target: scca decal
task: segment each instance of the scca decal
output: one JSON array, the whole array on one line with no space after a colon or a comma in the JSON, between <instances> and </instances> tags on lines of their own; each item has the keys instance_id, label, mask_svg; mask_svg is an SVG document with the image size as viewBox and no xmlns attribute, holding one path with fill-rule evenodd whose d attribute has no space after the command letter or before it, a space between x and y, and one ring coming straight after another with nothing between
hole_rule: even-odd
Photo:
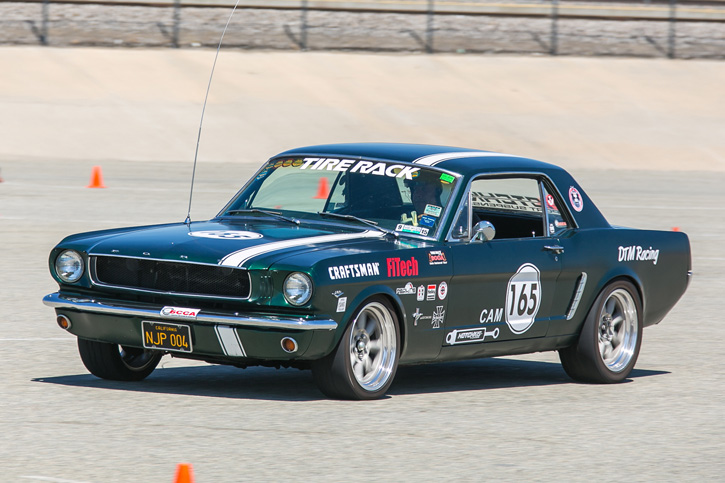
<instances>
[{"instance_id":1,"label":"scca decal","mask_svg":"<svg viewBox=\"0 0 725 483\"><path fill-rule=\"evenodd\" d=\"M379 262L372 262L374 263L354 264L338 266L332 266L328 268L328 273L331 280L375 276L379 275Z\"/></svg>"},{"instance_id":2,"label":"scca decal","mask_svg":"<svg viewBox=\"0 0 725 483\"><path fill-rule=\"evenodd\" d=\"M400 258L387 258L387 275L391 278L397 277L418 276L419 272L418 267L418 262L413 256L408 260L404 260Z\"/></svg>"},{"instance_id":3,"label":"scca decal","mask_svg":"<svg viewBox=\"0 0 725 483\"><path fill-rule=\"evenodd\" d=\"M420 170L420 168L395 164L389 164L381 162L373 162L360 160L329 158L305 158L303 163L300 169L322 170L333 171L349 171L353 173L358 172L362 174L368 174L413 180L413 174Z\"/></svg>"},{"instance_id":4,"label":"scca decal","mask_svg":"<svg viewBox=\"0 0 725 483\"><path fill-rule=\"evenodd\" d=\"M166 306L161 309L160 314L162 317L179 318L183 318L196 319L200 309L190 308L176 307Z\"/></svg>"}]
</instances>

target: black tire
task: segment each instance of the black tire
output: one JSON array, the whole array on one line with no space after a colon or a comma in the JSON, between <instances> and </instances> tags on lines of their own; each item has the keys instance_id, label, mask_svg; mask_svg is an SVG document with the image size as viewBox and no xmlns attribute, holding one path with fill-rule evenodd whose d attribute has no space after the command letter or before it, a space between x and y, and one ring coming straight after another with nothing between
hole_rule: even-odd
<instances>
[{"instance_id":1,"label":"black tire","mask_svg":"<svg viewBox=\"0 0 725 483\"><path fill-rule=\"evenodd\" d=\"M596 299L585 320L578 341L573 345L559 351L560 360L566 373L574 380L593 383L617 383L626 379L634 367L639 354L642 341L643 327L641 303L637 290L629 281L619 280L606 286Z\"/></svg>"},{"instance_id":2,"label":"black tire","mask_svg":"<svg viewBox=\"0 0 725 483\"><path fill-rule=\"evenodd\" d=\"M144 379L154 371L164 352L121 346L114 344L78 338L78 348L82 361L87 369L94 375L100 378L121 381L139 381Z\"/></svg>"},{"instance_id":3,"label":"black tire","mask_svg":"<svg viewBox=\"0 0 725 483\"><path fill-rule=\"evenodd\" d=\"M400 332L398 318L390 303L385 298L375 297L364 302L356 311L335 350L323 359L313 362L312 369L314 380L320 390L329 397L340 399L367 400L381 398L392 384L397 369L400 352Z\"/></svg>"}]
</instances>

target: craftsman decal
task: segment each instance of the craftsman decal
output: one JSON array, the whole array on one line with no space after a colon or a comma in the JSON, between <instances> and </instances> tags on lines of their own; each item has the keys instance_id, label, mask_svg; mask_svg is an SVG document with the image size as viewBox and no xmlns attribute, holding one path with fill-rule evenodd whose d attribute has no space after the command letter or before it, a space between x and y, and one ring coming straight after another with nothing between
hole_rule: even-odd
<instances>
[{"instance_id":1,"label":"craftsman decal","mask_svg":"<svg viewBox=\"0 0 725 483\"><path fill-rule=\"evenodd\" d=\"M349 265L333 266L328 268L328 273L331 280L376 276L380 275L379 268L379 262L374 262L372 263L351 264Z\"/></svg>"}]
</instances>

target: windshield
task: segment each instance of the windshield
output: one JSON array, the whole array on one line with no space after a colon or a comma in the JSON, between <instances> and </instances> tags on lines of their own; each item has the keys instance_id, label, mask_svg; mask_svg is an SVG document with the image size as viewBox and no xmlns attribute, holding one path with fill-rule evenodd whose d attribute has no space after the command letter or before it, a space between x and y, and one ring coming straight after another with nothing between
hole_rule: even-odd
<instances>
[{"instance_id":1,"label":"windshield","mask_svg":"<svg viewBox=\"0 0 725 483\"><path fill-rule=\"evenodd\" d=\"M347 223L373 222L382 228L404 233L432 236L438 228L458 178L450 174L430 168L384 162L352 159L306 157L274 159L268 162L251 183L232 200L223 213L229 215L252 209L273 211L290 217L332 220L336 218ZM320 213L347 215L346 219Z\"/></svg>"}]
</instances>

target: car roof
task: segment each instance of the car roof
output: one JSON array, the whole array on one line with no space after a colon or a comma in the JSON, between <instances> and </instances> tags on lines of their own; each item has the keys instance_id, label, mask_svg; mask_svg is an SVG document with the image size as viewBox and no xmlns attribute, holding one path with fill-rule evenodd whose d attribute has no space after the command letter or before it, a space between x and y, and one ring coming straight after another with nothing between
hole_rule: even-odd
<instances>
[{"instance_id":1,"label":"car roof","mask_svg":"<svg viewBox=\"0 0 725 483\"><path fill-rule=\"evenodd\" d=\"M552 171L562 171L562 169L554 165L524 157L482 150L447 146L394 143L346 143L309 146L292 149L279 154L278 156L315 156L348 157L384 160L416 164L422 166L431 166L464 175L474 174L484 170L491 172L522 171L548 172Z\"/></svg>"}]
</instances>

